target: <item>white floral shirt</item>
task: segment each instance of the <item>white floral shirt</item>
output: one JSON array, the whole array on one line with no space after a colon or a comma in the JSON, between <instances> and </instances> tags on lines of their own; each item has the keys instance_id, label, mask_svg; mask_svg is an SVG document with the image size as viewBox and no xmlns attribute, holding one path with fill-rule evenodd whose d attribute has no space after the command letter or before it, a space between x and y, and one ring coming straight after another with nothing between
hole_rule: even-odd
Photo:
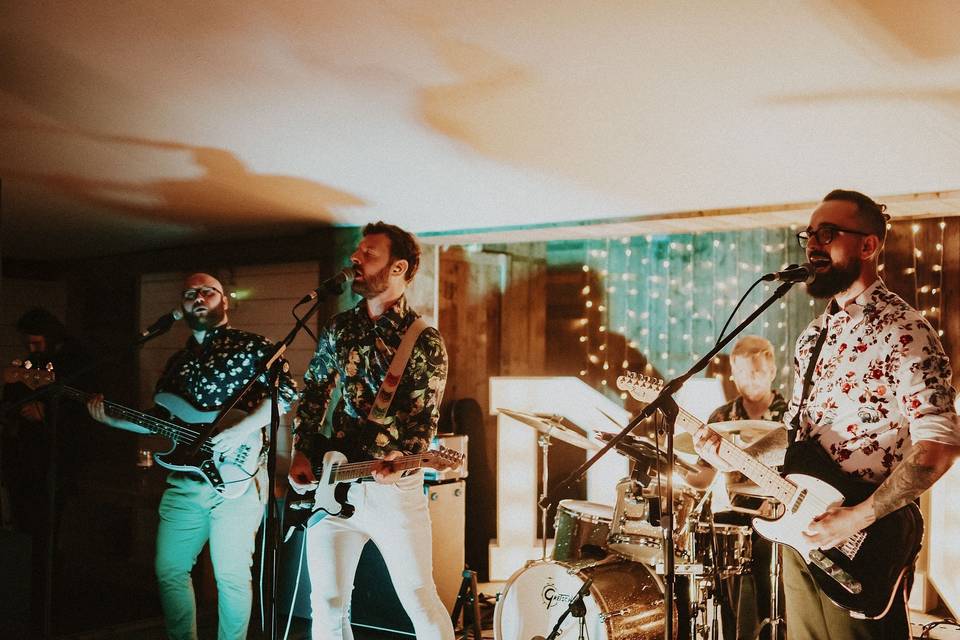
<instances>
[{"instance_id":1,"label":"white floral shirt","mask_svg":"<svg viewBox=\"0 0 960 640\"><path fill-rule=\"evenodd\" d=\"M915 441L927 440L960 446L960 428L954 409L955 391L953 387L950 364L937 335L926 319L878 280L840 310L833 301L824 313L810 323L796 343L794 393L784 422L790 426L799 406L804 374L821 329L826 324L828 333L815 369L809 394L802 410L797 439L817 439L848 474L876 483L880 483L903 458Z\"/></svg>"}]
</instances>

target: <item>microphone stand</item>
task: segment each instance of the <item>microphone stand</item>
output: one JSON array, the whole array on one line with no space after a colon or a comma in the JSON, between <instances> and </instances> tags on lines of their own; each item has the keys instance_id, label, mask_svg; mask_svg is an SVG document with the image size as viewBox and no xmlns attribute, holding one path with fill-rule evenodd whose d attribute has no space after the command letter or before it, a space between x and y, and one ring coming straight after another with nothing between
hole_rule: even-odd
<instances>
[{"instance_id":1,"label":"microphone stand","mask_svg":"<svg viewBox=\"0 0 960 640\"><path fill-rule=\"evenodd\" d=\"M589 468L611 449L615 447L647 418L659 410L666 416L667 476L667 509L662 511L667 514L664 532L664 600L668 607L673 607L675 577L674 573L673 540L674 530L672 494L673 486L672 480L674 463L673 457L675 420L678 414L678 408L673 396L689 378L704 369L719 352L768 308L787 293L796 282L784 282L759 306L742 322L723 338L704 356L682 375L666 383L656 398L645 407L617 434L608 440L605 445L579 467L552 488L540 502L541 507L547 508L557 501L557 496L583 478ZM665 619L665 640L673 640L673 612L668 610Z\"/></svg>"},{"instance_id":2,"label":"microphone stand","mask_svg":"<svg viewBox=\"0 0 960 640\"><path fill-rule=\"evenodd\" d=\"M559 635L561 626L566 617L570 615L581 620L581 632L584 621L584 617L586 613L586 607L583 599L589 592L593 579L589 578L581 587L576 594L571 600L566 610L560 617L549 634L544 640L555 640ZM539 636L533 639L537 640Z\"/></svg>"},{"instance_id":3,"label":"microphone stand","mask_svg":"<svg viewBox=\"0 0 960 640\"><path fill-rule=\"evenodd\" d=\"M276 472L276 445L280 419L279 402L279 375L288 369L288 364L280 359L311 317L317 313L326 295L341 295L345 289L346 279L318 289L318 295L306 314L297 318L294 326L282 340L275 344L274 349L260 364L257 370L223 407L218 416L207 426L190 450L191 455L197 454L203 444L214 432L227 414L238 405L241 399L260 377L262 373L267 373L270 387L271 417L267 456L268 509L264 533L265 545L264 572L263 581L266 585L266 595L263 600L267 637L271 639L278 637L278 620L276 610L278 551L280 543L278 506L273 494Z\"/></svg>"}]
</instances>

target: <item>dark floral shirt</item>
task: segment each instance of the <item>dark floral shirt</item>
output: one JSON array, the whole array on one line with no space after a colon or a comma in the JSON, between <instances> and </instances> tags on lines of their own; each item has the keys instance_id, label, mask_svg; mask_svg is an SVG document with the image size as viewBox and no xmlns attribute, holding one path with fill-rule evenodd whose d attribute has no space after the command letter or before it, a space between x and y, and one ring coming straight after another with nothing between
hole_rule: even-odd
<instances>
[{"instance_id":1,"label":"dark floral shirt","mask_svg":"<svg viewBox=\"0 0 960 640\"><path fill-rule=\"evenodd\" d=\"M816 439L847 473L872 482L881 482L903 458L915 441L928 440L954 445L960 444L960 429L954 409L955 393L950 365L936 332L923 316L890 291L878 280L841 310L833 302L822 315L810 323L796 344L794 393L785 423L790 424L799 407L803 377L822 326L827 326L827 335L814 372L812 385L800 417L797 440Z\"/></svg>"},{"instance_id":2,"label":"dark floral shirt","mask_svg":"<svg viewBox=\"0 0 960 640\"><path fill-rule=\"evenodd\" d=\"M257 366L272 352L271 342L262 336L232 328L225 325L207 331L200 345L191 334L184 348L173 355L168 361L162 375L156 384L155 391L173 393L192 403L197 409L218 409L254 375ZM264 399L269 397L270 389L266 375L261 375L241 401L237 408L250 412L259 406ZM280 375L279 394L282 412L288 410L296 397L296 384L289 373L285 372Z\"/></svg>"},{"instance_id":3,"label":"dark floral shirt","mask_svg":"<svg viewBox=\"0 0 960 640\"><path fill-rule=\"evenodd\" d=\"M709 423L724 422L738 420L747 420L751 419L743 405L743 401L742 396L739 396L732 401L723 405L711 413L707 421ZM774 391L774 396L772 401L767 409L759 419L780 422L788 409L788 405L786 399L778 391Z\"/></svg>"},{"instance_id":4,"label":"dark floral shirt","mask_svg":"<svg viewBox=\"0 0 960 640\"><path fill-rule=\"evenodd\" d=\"M426 450L436 431L440 405L447 375L447 355L441 336L435 328L427 327L417 339L382 427L368 421L367 417L405 331L420 316L407 305L406 297L401 297L396 304L374 321L369 317L366 300L351 309L334 316L319 336L318 348L308 367L294 425L294 446L312 457L324 446L317 436L322 435L325 418L329 418L333 439L343 441L342 452L352 459L379 458L393 450L416 453ZM331 403L334 390L339 391L339 398Z\"/></svg>"}]
</instances>

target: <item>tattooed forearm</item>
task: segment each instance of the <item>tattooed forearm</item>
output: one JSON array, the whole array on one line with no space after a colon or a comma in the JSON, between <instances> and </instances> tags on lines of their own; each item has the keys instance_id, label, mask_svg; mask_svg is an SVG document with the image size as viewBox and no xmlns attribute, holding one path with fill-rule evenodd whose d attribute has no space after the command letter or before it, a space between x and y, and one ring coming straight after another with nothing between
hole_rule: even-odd
<instances>
[{"instance_id":1,"label":"tattooed forearm","mask_svg":"<svg viewBox=\"0 0 960 640\"><path fill-rule=\"evenodd\" d=\"M764 464L771 466L778 466L783 464L784 454L788 443L787 432L785 428L779 428L767 434L746 448L745 451L756 457Z\"/></svg>"},{"instance_id":2,"label":"tattooed forearm","mask_svg":"<svg viewBox=\"0 0 960 640\"><path fill-rule=\"evenodd\" d=\"M879 519L912 501L930 487L946 472L953 460L953 454L937 443L921 441L914 446L908 455L893 471L874 493L872 498L875 517Z\"/></svg>"}]
</instances>

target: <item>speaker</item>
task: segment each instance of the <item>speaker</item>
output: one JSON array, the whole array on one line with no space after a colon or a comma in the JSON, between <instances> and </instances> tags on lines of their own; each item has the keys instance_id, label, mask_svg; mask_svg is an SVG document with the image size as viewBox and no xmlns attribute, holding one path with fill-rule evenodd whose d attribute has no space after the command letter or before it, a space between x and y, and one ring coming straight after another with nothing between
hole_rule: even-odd
<instances>
[{"instance_id":1,"label":"speaker","mask_svg":"<svg viewBox=\"0 0 960 640\"><path fill-rule=\"evenodd\" d=\"M465 480L426 486L432 529L433 573L438 592L448 612L452 611L461 582L464 558ZM354 625L391 631L395 633L413 635L412 624L400 604L380 552L372 542L368 542L363 551L355 579L351 609L351 621Z\"/></svg>"}]
</instances>

